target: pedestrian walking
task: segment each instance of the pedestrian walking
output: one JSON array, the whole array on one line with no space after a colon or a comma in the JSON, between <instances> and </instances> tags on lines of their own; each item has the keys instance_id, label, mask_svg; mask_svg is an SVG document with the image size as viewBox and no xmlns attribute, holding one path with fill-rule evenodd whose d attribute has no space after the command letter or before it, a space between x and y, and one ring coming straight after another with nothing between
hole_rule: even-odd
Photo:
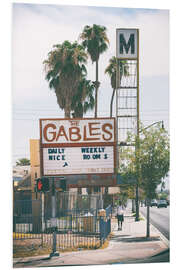
<instances>
[{"instance_id":1,"label":"pedestrian walking","mask_svg":"<svg viewBox=\"0 0 180 270\"><path fill-rule=\"evenodd\" d=\"M117 207L117 214L118 226L118 230L122 230L122 226L124 219L124 209L125 209L121 202L120 202L118 206Z\"/></svg>"}]
</instances>

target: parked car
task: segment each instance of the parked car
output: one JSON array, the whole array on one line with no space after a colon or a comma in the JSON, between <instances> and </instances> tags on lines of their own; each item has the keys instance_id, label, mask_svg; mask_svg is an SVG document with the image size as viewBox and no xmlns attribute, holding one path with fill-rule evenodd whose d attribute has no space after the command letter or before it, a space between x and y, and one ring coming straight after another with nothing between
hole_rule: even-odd
<instances>
[{"instance_id":1,"label":"parked car","mask_svg":"<svg viewBox=\"0 0 180 270\"><path fill-rule=\"evenodd\" d=\"M163 207L167 208L167 204L166 200L160 200L157 202L157 206L158 208Z\"/></svg>"},{"instance_id":2,"label":"parked car","mask_svg":"<svg viewBox=\"0 0 180 270\"><path fill-rule=\"evenodd\" d=\"M158 200L154 199L152 200L151 201L150 207L151 206L152 207L153 206L157 206L157 201Z\"/></svg>"}]
</instances>

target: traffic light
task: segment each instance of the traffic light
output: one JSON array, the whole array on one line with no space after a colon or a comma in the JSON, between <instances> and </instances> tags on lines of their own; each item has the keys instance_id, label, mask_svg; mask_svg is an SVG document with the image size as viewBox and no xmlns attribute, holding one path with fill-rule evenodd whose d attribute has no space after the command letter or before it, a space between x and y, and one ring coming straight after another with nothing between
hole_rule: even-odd
<instances>
[{"instance_id":1,"label":"traffic light","mask_svg":"<svg viewBox=\"0 0 180 270\"><path fill-rule=\"evenodd\" d=\"M42 178L40 178L36 179L36 188L37 192L45 192L49 191L49 179L44 177Z\"/></svg>"},{"instance_id":2,"label":"traffic light","mask_svg":"<svg viewBox=\"0 0 180 270\"><path fill-rule=\"evenodd\" d=\"M62 179L61 181L60 179L60 188L63 190L61 191L66 191L67 187L66 183L66 179Z\"/></svg>"},{"instance_id":3,"label":"traffic light","mask_svg":"<svg viewBox=\"0 0 180 270\"><path fill-rule=\"evenodd\" d=\"M42 178L43 188L43 192L45 192L49 191L49 179L44 177Z\"/></svg>"},{"instance_id":4,"label":"traffic light","mask_svg":"<svg viewBox=\"0 0 180 270\"><path fill-rule=\"evenodd\" d=\"M43 186L42 181L39 177L37 180L36 178L36 188L37 192L39 192L43 191Z\"/></svg>"}]
</instances>

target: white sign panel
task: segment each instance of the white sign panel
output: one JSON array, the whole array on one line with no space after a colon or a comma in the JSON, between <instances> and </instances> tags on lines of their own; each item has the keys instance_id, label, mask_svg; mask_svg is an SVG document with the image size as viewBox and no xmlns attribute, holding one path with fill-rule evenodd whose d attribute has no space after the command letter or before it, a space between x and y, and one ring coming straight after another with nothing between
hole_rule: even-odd
<instances>
[{"instance_id":1,"label":"white sign panel","mask_svg":"<svg viewBox=\"0 0 180 270\"><path fill-rule=\"evenodd\" d=\"M40 119L40 144L42 171L42 175L47 176L51 176L78 174L95 174L114 173L115 163L115 118L84 118L80 119Z\"/></svg>"},{"instance_id":2,"label":"white sign panel","mask_svg":"<svg viewBox=\"0 0 180 270\"><path fill-rule=\"evenodd\" d=\"M138 29L117 29L116 32L116 51L117 49L116 56L117 58L128 59L136 59L138 56Z\"/></svg>"},{"instance_id":3,"label":"white sign panel","mask_svg":"<svg viewBox=\"0 0 180 270\"><path fill-rule=\"evenodd\" d=\"M67 120L63 119L41 119L41 144L60 144L64 143L65 144L86 143L113 142L115 141L114 134L114 119L112 118L93 119L83 119L75 120L71 119Z\"/></svg>"},{"instance_id":4,"label":"white sign panel","mask_svg":"<svg viewBox=\"0 0 180 270\"><path fill-rule=\"evenodd\" d=\"M114 146L98 146L90 147L70 147L48 148L43 148L43 165L44 175L55 175L76 174L83 174L114 173Z\"/></svg>"}]
</instances>

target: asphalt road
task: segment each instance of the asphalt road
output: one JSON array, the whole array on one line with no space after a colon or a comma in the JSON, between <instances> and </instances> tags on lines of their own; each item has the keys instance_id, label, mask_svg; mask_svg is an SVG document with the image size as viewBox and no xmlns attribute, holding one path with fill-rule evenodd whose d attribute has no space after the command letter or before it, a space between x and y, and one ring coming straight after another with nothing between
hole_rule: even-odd
<instances>
[{"instance_id":1,"label":"asphalt road","mask_svg":"<svg viewBox=\"0 0 180 270\"><path fill-rule=\"evenodd\" d=\"M156 227L169 241L169 223L169 206L166 208L164 208L150 207L150 223ZM140 211L146 218L146 214L147 208L145 207L140 207Z\"/></svg>"}]
</instances>

